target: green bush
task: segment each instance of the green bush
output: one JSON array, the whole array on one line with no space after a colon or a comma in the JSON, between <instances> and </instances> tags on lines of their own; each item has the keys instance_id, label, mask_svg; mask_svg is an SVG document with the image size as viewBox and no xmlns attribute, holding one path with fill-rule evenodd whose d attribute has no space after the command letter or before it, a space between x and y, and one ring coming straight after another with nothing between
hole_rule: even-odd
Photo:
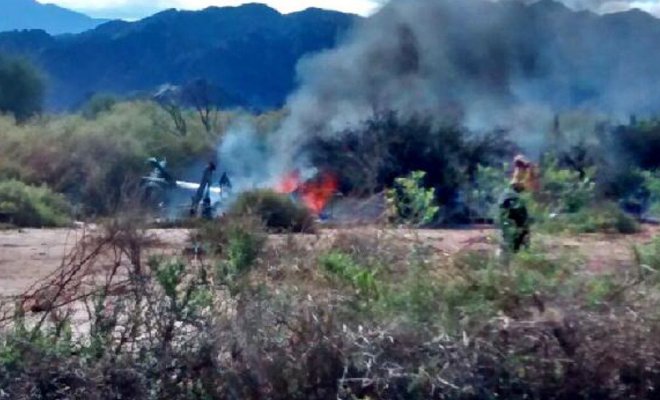
<instances>
[{"instance_id":1,"label":"green bush","mask_svg":"<svg viewBox=\"0 0 660 400\"><path fill-rule=\"evenodd\" d=\"M315 219L307 208L297 204L286 195L279 194L271 190L255 190L242 193L233 204L229 212L230 215L253 215L259 217L268 229L279 232L313 232L315 229Z\"/></svg>"},{"instance_id":2,"label":"green bush","mask_svg":"<svg viewBox=\"0 0 660 400\"><path fill-rule=\"evenodd\" d=\"M534 225L538 229L552 233L569 233L573 234L588 233L614 233L631 234L639 231L639 225L635 218L627 214L614 202L598 197L594 178L595 172L589 169L581 171L559 167L557 162L550 159L541 169L541 190L537 193L525 193L524 197Z\"/></svg>"},{"instance_id":3,"label":"green bush","mask_svg":"<svg viewBox=\"0 0 660 400\"><path fill-rule=\"evenodd\" d=\"M19 181L13 180L0 182L0 218L13 225L23 227L58 227L65 226L71 222L71 208L63 196L56 194L45 186L38 187L34 186L29 186Z\"/></svg>"},{"instance_id":4,"label":"green bush","mask_svg":"<svg viewBox=\"0 0 660 400\"><path fill-rule=\"evenodd\" d=\"M98 117L100 113L108 112L119 102L114 96L106 94L95 94L82 106L81 111L83 116L88 119L94 119Z\"/></svg>"},{"instance_id":5,"label":"green bush","mask_svg":"<svg viewBox=\"0 0 660 400\"><path fill-rule=\"evenodd\" d=\"M435 189L426 189L423 184L426 173L422 171L416 171L405 177L400 177L395 180L395 187L387 191L386 195L390 210L390 215L392 222L401 223L414 226L419 226L428 224L434 221L440 210L435 201Z\"/></svg>"},{"instance_id":6,"label":"green bush","mask_svg":"<svg viewBox=\"0 0 660 400\"><path fill-rule=\"evenodd\" d=\"M316 166L338 172L342 192L368 195L393 186L395 179L409 174L414 171L426 171L425 184L436 189L437 200L441 206L450 206L461 187L473 178L478 165L494 165L511 152L511 144L505 131L496 131L475 135L463 128L452 124L438 124L431 118L420 116L404 117L392 112L382 112L358 126L348 129L340 134L314 138L308 146L310 157Z\"/></svg>"},{"instance_id":7,"label":"green bush","mask_svg":"<svg viewBox=\"0 0 660 400\"><path fill-rule=\"evenodd\" d=\"M660 170L649 171L641 170L637 172L644 180L641 191L638 188L638 193L643 196L637 196L640 197L644 197L644 195L648 195L648 199L634 199L641 202L648 200L648 210L652 215L656 216L660 215Z\"/></svg>"},{"instance_id":8,"label":"green bush","mask_svg":"<svg viewBox=\"0 0 660 400\"><path fill-rule=\"evenodd\" d=\"M248 270L255 262L260 252L264 242L263 238L256 233L248 231L243 227L232 227L228 234L228 240L226 246L226 252L227 262L232 269L238 273L242 273Z\"/></svg>"},{"instance_id":9,"label":"green bush","mask_svg":"<svg viewBox=\"0 0 660 400\"><path fill-rule=\"evenodd\" d=\"M40 73L34 66L24 59L12 58L0 55L0 113L10 113L14 115L18 121L23 121L36 114L41 112L45 88L44 81Z\"/></svg>"},{"instance_id":10,"label":"green bush","mask_svg":"<svg viewBox=\"0 0 660 400\"><path fill-rule=\"evenodd\" d=\"M326 272L344 281L349 283L355 288L357 295L368 300L377 300L380 292L376 278L377 271L358 264L350 255L336 251L320 256L319 262Z\"/></svg>"},{"instance_id":11,"label":"green bush","mask_svg":"<svg viewBox=\"0 0 660 400\"><path fill-rule=\"evenodd\" d=\"M603 202L581 210L575 213L559 214L546 218L540 225L542 230L552 233L570 233L574 234L587 233L610 233L633 234L638 232L640 228L639 224L634 218L623 211L614 203L608 202Z\"/></svg>"},{"instance_id":12,"label":"green bush","mask_svg":"<svg viewBox=\"0 0 660 400\"><path fill-rule=\"evenodd\" d=\"M216 220L205 222L193 237L193 245L200 250L204 250L210 254L215 263L215 268L214 272L217 283L221 284L230 289L233 293L238 290L239 285L257 263L265 245L267 238L262 221L257 217L250 215L228 215Z\"/></svg>"},{"instance_id":13,"label":"green bush","mask_svg":"<svg viewBox=\"0 0 660 400\"><path fill-rule=\"evenodd\" d=\"M537 197L553 212L558 213L575 213L580 211L586 207L591 206L595 198L595 192L594 171L586 171L583 177L579 171L563 168L559 168L555 161L551 161L542 166L541 171L542 174L541 179L542 188Z\"/></svg>"},{"instance_id":14,"label":"green bush","mask_svg":"<svg viewBox=\"0 0 660 400\"><path fill-rule=\"evenodd\" d=\"M492 399L656 399L660 357L657 287L638 286L628 273L608 275L584 274L585 267L573 259L537 248L515 255L505 266L489 252L465 253L445 263L446 257L430 258L422 246L389 247L381 234L374 243L351 239L318 257L317 246L284 244L268 254L269 270L250 276L227 292L223 281L209 279L208 262L152 257L148 273L114 275L115 271L83 287L76 278L66 288L76 288L92 295L82 298L88 312L74 322L89 327L73 334L74 323L65 306L48 318L27 317L20 310L13 322L0 327L0 390L10 399L260 399ZM236 220L202 229L229 247L218 254L223 261L244 259L230 241L244 242L231 231L245 226L244 234L258 232L257 221ZM333 285L315 285L317 263ZM657 242L647 249L652 255L646 262L657 265ZM117 250L117 259L138 264L145 252L129 261ZM377 296L364 297L375 283ZM81 270L100 261L92 258ZM121 232L120 237L132 236L132 232ZM382 261L392 259L396 268ZM354 308L356 298L364 307Z\"/></svg>"},{"instance_id":15,"label":"green bush","mask_svg":"<svg viewBox=\"0 0 660 400\"><path fill-rule=\"evenodd\" d=\"M413 324L436 324L441 321L442 313L442 308L445 304L446 297L443 296L443 285L431 276L428 269L420 263L413 263L399 282L382 288L381 305L387 316L395 315Z\"/></svg>"},{"instance_id":16,"label":"green bush","mask_svg":"<svg viewBox=\"0 0 660 400\"><path fill-rule=\"evenodd\" d=\"M639 269L639 276L648 279L655 284L660 283L660 236L656 236L651 243L643 245L636 245L634 248L634 252L636 257L637 265Z\"/></svg>"},{"instance_id":17,"label":"green bush","mask_svg":"<svg viewBox=\"0 0 660 400\"><path fill-rule=\"evenodd\" d=\"M150 172L145 162L147 158L155 156L167 158L169 167L177 177L192 164L213 154L221 132L209 134L204 128L193 123L195 115L185 115L191 121L188 134L184 137L177 134L167 114L152 102L118 102L111 107L108 105L97 113L86 113L86 118L80 115L50 115L32 119L19 125L12 118L0 116L0 179L17 179L30 184L47 184L53 191L64 194L85 216L106 216L117 211L125 199L133 194L141 176ZM223 121L231 116L223 114Z\"/></svg>"},{"instance_id":18,"label":"green bush","mask_svg":"<svg viewBox=\"0 0 660 400\"><path fill-rule=\"evenodd\" d=\"M506 174L509 165L504 164L501 168L478 165L473 182L467 185L465 191L466 205L470 214L470 221L481 220L487 220L496 221L499 215L499 199L509 185L509 179Z\"/></svg>"},{"instance_id":19,"label":"green bush","mask_svg":"<svg viewBox=\"0 0 660 400\"><path fill-rule=\"evenodd\" d=\"M585 302L590 307L598 307L612 302L612 295L621 289L619 285L617 285L613 277L606 275L592 277L588 282L585 283Z\"/></svg>"}]
</instances>

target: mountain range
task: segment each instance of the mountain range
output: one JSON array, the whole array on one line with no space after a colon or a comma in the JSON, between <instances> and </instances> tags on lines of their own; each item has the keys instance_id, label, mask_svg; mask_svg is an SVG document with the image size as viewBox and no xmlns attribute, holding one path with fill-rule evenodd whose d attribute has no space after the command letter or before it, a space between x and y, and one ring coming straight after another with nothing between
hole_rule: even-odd
<instances>
[{"instance_id":1,"label":"mountain range","mask_svg":"<svg viewBox=\"0 0 660 400\"><path fill-rule=\"evenodd\" d=\"M314 9L284 15L269 7L259 4L248 4L237 7L214 7L199 11L184 11L168 10L136 22L112 21L80 34L53 36L42 30L17 31L0 33L0 51L28 57L45 73L49 89L47 103L48 109L63 109L76 106L94 93L106 93L122 95L151 90L163 84L181 85L196 79L205 79L221 88L233 98L239 98L254 109L280 107L295 86L296 65L302 57L334 46L359 17L337 12Z\"/></svg>"},{"instance_id":2,"label":"mountain range","mask_svg":"<svg viewBox=\"0 0 660 400\"><path fill-rule=\"evenodd\" d=\"M44 73L48 82L47 108L51 110L72 109L97 92L127 96L138 93L153 93L164 85L176 86L202 79L219 88L236 103L254 109L268 109L282 106L297 86L297 64L305 57L336 46L362 18L354 15L317 9L284 15L263 4L249 4L237 7L213 7L198 11L167 10L139 21L111 21L79 34L53 35L43 30L27 30L0 33L0 52L17 54L31 59ZM660 20L638 10L605 15L574 11L553 0L542 0L529 6L517 1L488 3L488 15L467 15L471 18L491 18L495 15L507 15L496 20L508 22L498 30L497 37L485 38L495 44L482 43L478 46L458 39L450 51L460 62L453 66L462 70L460 76L481 76L492 80L514 67L502 64L513 58L518 60L515 68L526 77L525 86L517 89L533 93L545 102L573 107L588 103L604 92L615 94L606 101L616 110L619 104L643 110L655 103L650 91L660 79ZM456 26L461 19L446 19L440 29L459 38L466 27ZM483 56L474 52L483 47L493 52L487 67L480 61ZM396 27L385 26L379 34L383 41L391 40ZM13 2L24 2L29 0L3 0Z\"/></svg>"},{"instance_id":3,"label":"mountain range","mask_svg":"<svg viewBox=\"0 0 660 400\"><path fill-rule=\"evenodd\" d=\"M108 20L94 19L86 15L69 10L52 4L44 4L40 3L35 0L2 0L0 7L0 31L6 31L30 29L41 29L55 35L59 34L74 33L79 33L94 28Z\"/></svg>"}]
</instances>

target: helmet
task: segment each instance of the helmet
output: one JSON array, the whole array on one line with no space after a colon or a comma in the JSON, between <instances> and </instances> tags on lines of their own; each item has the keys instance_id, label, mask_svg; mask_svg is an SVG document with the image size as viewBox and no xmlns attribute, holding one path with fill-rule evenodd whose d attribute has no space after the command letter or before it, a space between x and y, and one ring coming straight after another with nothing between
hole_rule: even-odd
<instances>
[{"instance_id":1,"label":"helmet","mask_svg":"<svg viewBox=\"0 0 660 400\"><path fill-rule=\"evenodd\" d=\"M519 154L515 156L513 161L514 165L514 166L519 167L525 168L529 167L531 163L530 162L524 155L520 154Z\"/></svg>"}]
</instances>

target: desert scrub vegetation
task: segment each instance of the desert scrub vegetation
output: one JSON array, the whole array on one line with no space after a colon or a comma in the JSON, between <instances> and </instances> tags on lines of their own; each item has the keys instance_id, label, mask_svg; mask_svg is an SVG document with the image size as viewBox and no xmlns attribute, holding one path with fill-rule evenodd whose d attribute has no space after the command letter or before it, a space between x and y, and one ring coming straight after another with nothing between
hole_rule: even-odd
<instances>
[{"instance_id":1,"label":"desert scrub vegetation","mask_svg":"<svg viewBox=\"0 0 660 400\"><path fill-rule=\"evenodd\" d=\"M36 114L18 121L9 114L0 117L0 179L16 179L30 185L45 185L62 194L73 204L81 217L110 216L120 208L128 193L134 192L142 175L148 172L147 158L155 156L167 159L169 169L179 178L198 181L196 165L217 156L219 143L221 155L234 168L243 161L235 154L244 150L237 147L243 134L258 149L269 149L287 110L282 110L256 115L241 111L223 111L214 108L212 114L201 120L197 110L186 106L153 101L122 101L98 94L77 112L64 115ZM404 117L392 112L385 112L337 135L311 139L304 149L310 160L318 169L336 172L342 194L359 197L396 189L400 202L399 219L408 224L420 224L405 219L451 223L492 222L494 209L510 172L503 164L518 151L507 132L497 131L476 133L455 125L438 125L421 116ZM603 202L617 202L630 196L643 185L655 189L651 162L637 162L638 152L646 149L625 147L630 161L626 168L595 156L603 151L594 144L597 140L579 140L574 144L567 139L544 160L541 167L546 189L539 200L546 215L554 213L579 214L581 210ZM417 181L418 188L407 195L403 195L402 187ZM613 141L616 128L610 127L602 141ZM276 229L307 229L297 221L293 225ZM623 175L630 167L646 170ZM273 198L262 192L261 197L273 204ZM598 220L587 229L601 229ZM231 130L231 141L221 142ZM625 131L635 132L642 127L629 127ZM627 224L622 217L616 216L618 223ZM233 126L250 129L229 130ZM409 217L420 212L430 214Z\"/></svg>"},{"instance_id":2,"label":"desert scrub vegetation","mask_svg":"<svg viewBox=\"0 0 660 400\"><path fill-rule=\"evenodd\" d=\"M4 54L0 54L0 86L2 90L0 93L0 113L9 113L15 116L19 121L23 121L36 114L41 112L45 89L44 77L28 60L18 57L11 57Z\"/></svg>"},{"instance_id":3,"label":"desert scrub vegetation","mask_svg":"<svg viewBox=\"0 0 660 400\"><path fill-rule=\"evenodd\" d=\"M0 222L19 227L62 227L70 224L72 215L72 208L63 196L55 193L45 186L30 186L15 180L0 181Z\"/></svg>"},{"instance_id":4,"label":"desert scrub vegetation","mask_svg":"<svg viewBox=\"0 0 660 400\"><path fill-rule=\"evenodd\" d=\"M241 193L232 204L228 214L234 216L241 216L252 215L260 219L268 230L276 232L314 232L316 226L314 217L308 209L302 205L295 202L288 195L280 194L268 189L260 189Z\"/></svg>"},{"instance_id":5,"label":"desert scrub vegetation","mask_svg":"<svg viewBox=\"0 0 660 400\"><path fill-rule=\"evenodd\" d=\"M192 112L184 112L183 117L189 119L188 128L185 135L178 133L166 112L152 102L136 101L107 104L84 115L73 114L57 116L47 115L32 118L19 124L10 116L0 116L0 179L16 179L31 185L47 185L54 191L65 195L70 202L79 209L82 216L102 216L114 213L121 204L123 194L135 187L141 176L148 172L147 158L154 156L165 157L170 168L176 173L180 173L193 163L215 153L215 147L224 131L236 114L228 113L219 113L214 131L208 133L195 118Z\"/></svg>"},{"instance_id":6,"label":"desert scrub vegetation","mask_svg":"<svg viewBox=\"0 0 660 400\"><path fill-rule=\"evenodd\" d=\"M389 208L390 222L395 223L399 223L412 226L420 226L427 225L435 221L438 216L440 211L440 207L436 205L436 196L434 187L429 189L424 187L424 179L427 174L423 171L413 171L408 176L395 179L394 187L386 191L386 195L387 203Z\"/></svg>"},{"instance_id":7,"label":"desert scrub vegetation","mask_svg":"<svg viewBox=\"0 0 660 400\"><path fill-rule=\"evenodd\" d=\"M640 231L640 223L632 216L624 212L615 203L609 202L603 202L580 210L574 213L562 214L557 214L543 219L541 225L541 229L549 233L568 233L572 234L591 233L611 233L632 234Z\"/></svg>"},{"instance_id":8,"label":"desert scrub vegetation","mask_svg":"<svg viewBox=\"0 0 660 400\"><path fill-rule=\"evenodd\" d=\"M562 166L553 158L549 156L540 167L539 190L533 193L525 193L523 197L531 215L534 229L553 234L613 233L630 234L638 232L640 225L635 215L627 212L611 198L600 193L596 178L596 171L592 169L578 170ZM470 221L493 221L498 209L500 197L509 183L507 178L508 164L498 168L478 166L473 183L465 184L465 202ZM649 171L638 171L639 182L651 188L655 188L653 174Z\"/></svg>"},{"instance_id":9,"label":"desert scrub vegetation","mask_svg":"<svg viewBox=\"0 0 660 400\"><path fill-rule=\"evenodd\" d=\"M541 185L541 191L528 198L536 222L541 230L551 233L569 233L573 234L588 233L614 233L631 234L639 231L639 224L635 217L623 211L620 206L611 200L597 194L596 171L592 169L577 170L561 167L556 160L550 158L542 168Z\"/></svg>"},{"instance_id":10,"label":"desert scrub vegetation","mask_svg":"<svg viewBox=\"0 0 660 400\"><path fill-rule=\"evenodd\" d=\"M252 399L468 399L503 398L555 399L656 399L660 373L660 357L657 284L650 269L640 266L641 273L594 276L586 270L582 260L538 246L511 258L506 264L489 252L466 252L447 260L413 237L405 240L379 232L356 236L344 235L321 247L294 244L295 236L281 245L261 243L262 223L237 220L200 229L201 236L216 244L219 251L192 258L146 255L149 243L143 231L123 222L109 226L101 237L88 238L68 259L68 267L31 293L46 298L45 313L33 314L21 307L5 319L0 335L0 388L9 398ZM643 264L653 265L654 246L642 250ZM100 279L90 281L91 271L104 271Z\"/></svg>"},{"instance_id":11,"label":"desert scrub vegetation","mask_svg":"<svg viewBox=\"0 0 660 400\"><path fill-rule=\"evenodd\" d=\"M436 189L435 197L439 204L453 206L452 201L463 183L472 179L478 165L493 165L513 152L513 146L504 132L491 132L481 135L474 135L466 129L451 124L439 126L423 116L404 117L394 112L383 112L367 120L363 124L331 136L315 138L306 146L314 164L320 168L338 172L343 191L367 194L393 187L397 178L404 177L415 171L426 171L425 185Z\"/></svg>"}]
</instances>

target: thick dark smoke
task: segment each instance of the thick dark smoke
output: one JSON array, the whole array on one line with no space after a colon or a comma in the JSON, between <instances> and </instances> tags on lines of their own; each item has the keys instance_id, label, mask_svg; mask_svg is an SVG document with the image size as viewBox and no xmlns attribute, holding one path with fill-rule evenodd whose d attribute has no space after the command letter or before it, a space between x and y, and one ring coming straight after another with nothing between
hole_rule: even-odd
<instances>
[{"instance_id":1,"label":"thick dark smoke","mask_svg":"<svg viewBox=\"0 0 660 400\"><path fill-rule=\"evenodd\" d=\"M290 117L286 120L273 145L276 160L270 169L289 168L304 160L298 152L309 138L318 135L333 135L359 123L380 111L396 111L400 116L418 115L431 116L439 123L459 123L477 132L501 128L510 130L514 139L523 146L533 150L550 128L555 113L579 110L625 119L631 113L653 113L660 109L660 93L654 85L660 80L660 57L655 56L660 37L660 21L638 13L627 13L601 17L592 13L578 13L559 3L545 0L529 5L521 1L455 0L396 0L384 6L378 13L364 21L340 47L303 61L299 67L300 88L289 100ZM591 4L573 2L575 7L597 5Z\"/></svg>"}]
</instances>

